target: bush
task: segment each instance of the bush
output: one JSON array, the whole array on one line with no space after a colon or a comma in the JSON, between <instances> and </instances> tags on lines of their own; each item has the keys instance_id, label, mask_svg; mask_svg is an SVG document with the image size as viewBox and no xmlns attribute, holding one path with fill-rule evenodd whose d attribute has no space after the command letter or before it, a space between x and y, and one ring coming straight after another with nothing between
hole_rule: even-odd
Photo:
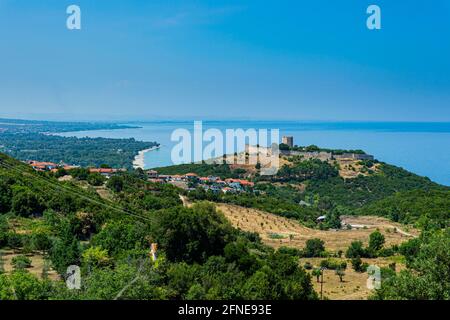
<instances>
[{"instance_id":1,"label":"bush","mask_svg":"<svg viewBox=\"0 0 450 320\"><path fill-rule=\"evenodd\" d=\"M306 262L304 265L304 269L309 270L310 270L314 267L313 266L310 262Z\"/></svg>"},{"instance_id":2,"label":"bush","mask_svg":"<svg viewBox=\"0 0 450 320\"><path fill-rule=\"evenodd\" d=\"M347 263L338 259L334 259L331 258L324 260L321 261L320 266L328 269L335 270L339 269L344 270L347 268Z\"/></svg>"},{"instance_id":3,"label":"bush","mask_svg":"<svg viewBox=\"0 0 450 320\"><path fill-rule=\"evenodd\" d=\"M16 249L22 246L23 245L22 238L20 235L12 232L8 232L6 238L7 236L7 246L12 249Z\"/></svg>"},{"instance_id":4,"label":"bush","mask_svg":"<svg viewBox=\"0 0 450 320\"><path fill-rule=\"evenodd\" d=\"M387 257L392 256L396 253L395 252L392 248L382 248L382 249L378 251L378 256L383 257Z\"/></svg>"},{"instance_id":5,"label":"bush","mask_svg":"<svg viewBox=\"0 0 450 320\"><path fill-rule=\"evenodd\" d=\"M301 257L302 255L302 254L301 250L295 248L287 247L280 247L278 250L279 253L285 254L296 257Z\"/></svg>"},{"instance_id":6,"label":"bush","mask_svg":"<svg viewBox=\"0 0 450 320\"><path fill-rule=\"evenodd\" d=\"M351 261L353 269L357 272L364 272L363 265L361 258L358 256L353 258L352 259Z\"/></svg>"},{"instance_id":7,"label":"bush","mask_svg":"<svg viewBox=\"0 0 450 320\"><path fill-rule=\"evenodd\" d=\"M12 264L15 269L23 269L30 268L31 266L31 259L27 257L24 255L19 255L13 258L12 259Z\"/></svg>"}]
</instances>

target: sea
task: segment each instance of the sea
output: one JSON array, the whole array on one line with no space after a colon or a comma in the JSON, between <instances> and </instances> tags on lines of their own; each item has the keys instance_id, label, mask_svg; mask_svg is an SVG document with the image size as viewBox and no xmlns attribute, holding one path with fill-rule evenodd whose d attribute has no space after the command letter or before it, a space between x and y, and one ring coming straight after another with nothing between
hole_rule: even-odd
<instances>
[{"instance_id":1,"label":"sea","mask_svg":"<svg viewBox=\"0 0 450 320\"><path fill-rule=\"evenodd\" d=\"M325 148L338 149L363 149L366 153L374 155L376 159L395 165L444 185L450 186L450 122L435 122L431 123L417 122L339 122L313 121L240 121L206 121L202 122L203 130L214 129L220 130L224 136L227 129L265 129L269 130L279 129L280 137L285 135L293 136L295 145L303 146L314 145ZM171 134L178 129L186 129L193 133L194 121L151 121L149 122L134 122L120 123L126 125L139 126L139 128L69 132L59 134L63 136L88 137L123 138L133 138L144 141L156 141L162 145L159 149L146 152L144 159L146 169L172 165L172 148L180 141L171 141Z\"/></svg>"}]
</instances>

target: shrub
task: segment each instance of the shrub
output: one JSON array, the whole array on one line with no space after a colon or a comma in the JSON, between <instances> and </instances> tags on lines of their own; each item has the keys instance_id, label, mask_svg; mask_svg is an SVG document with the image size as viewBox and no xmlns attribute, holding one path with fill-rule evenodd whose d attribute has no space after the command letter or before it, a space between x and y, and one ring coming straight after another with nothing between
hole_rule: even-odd
<instances>
[{"instance_id":1,"label":"shrub","mask_svg":"<svg viewBox=\"0 0 450 320\"><path fill-rule=\"evenodd\" d=\"M296 257L300 257L302 254L301 250L295 248L287 247L280 247L278 250L279 253L285 254Z\"/></svg>"},{"instance_id":2,"label":"shrub","mask_svg":"<svg viewBox=\"0 0 450 320\"><path fill-rule=\"evenodd\" d=\"M107 250L105 250L98 246L88 248L85 252L84 250L83 255L82 253L83 262L90 266L97 267L103 267L109 265L110 261Z\"/></svg>"},{"instance_id":3,"label":"shrub","mask_svg":"<svg viewBox=\"0 0 450 320\"><path fill-rule=\"evenodd\" d=\"M380 251L379 249L378 256L382 257L386 257L393 256L395 253L393 249L391 248L382 248Z\"/></svg>"},{"instance_id":4,"label":"shrub","mask_svg":"<svg viewBox=\"0 0 450 320\"><path fill-rule=\"evenodd\" d=\"M320 264L321 266L322 267L333 270L342 269L340 270L345 270L347 267L347 263L338 259L335 259L329 258L325 260L322 260Z\"/></svg>"},{"instance_id":5,"label":"shrub","mask_svg":"<svg viewBox=\"0 0 450 320\"><path fill-rule=\"evenodd\" d=\"M304 265L304 269L309 270L310 270L314 267L313 266L310 262L306 262Z\"/></svg>"},{"instance_id":6,"label":"shrub","mask_svg":"<svg viewBox=\"0 0 450 320\"><path fill-rule=\"evenodd\" d=\"M351 261L353 269L357 272L361 272L363 271L362 262L361 258L358 256L353 258L352 259Z\"/></svg>"},{"instance_id":7,"label":"shrub","mask_svg":"<svg viewBox=\"0 0 450 320\"><path fill-rule=\"evenodd\" d=\"M19 255L13 258L12 259L12 264L15 269L23 269L30 268L31 266L31 259L27 257L24 255Z\"/></svg>"}]
</instances>

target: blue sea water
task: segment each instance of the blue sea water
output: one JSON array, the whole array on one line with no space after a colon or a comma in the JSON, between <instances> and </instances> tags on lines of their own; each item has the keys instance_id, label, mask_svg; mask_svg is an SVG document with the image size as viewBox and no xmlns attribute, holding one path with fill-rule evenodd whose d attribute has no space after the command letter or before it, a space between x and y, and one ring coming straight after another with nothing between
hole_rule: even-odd
<instances>
[{"instance_id":1,"label":"blue sea water","mask_svg":"<svg viewBox=\"0 0 450 320\"><path fill-rule=\"evenodd\" d=\"M402 167L417 174L428 177L434 181L446 185L450 185L450 123L370 122L317 122L295 121L207 121L203 123L204 130L211 128L217 128L223 132L227 129L247 128L264 129L280 129L280 135L293 135L295 145L317 145L324 148L347 149L362 149L379 160ZM170 138L173 131L180 128L184 128L193 131L193 121L155 121L153 122L125 123L132 125L137 125L141 127L137 129L105 130L71 132L60 134L66 136L89 137L126 138L132 137L138 140L149 141L158 141L162 148L145 153L145 167L150 168L171 165L171 151L176 142L172 142Z\"/></svg>"}]
</instances>

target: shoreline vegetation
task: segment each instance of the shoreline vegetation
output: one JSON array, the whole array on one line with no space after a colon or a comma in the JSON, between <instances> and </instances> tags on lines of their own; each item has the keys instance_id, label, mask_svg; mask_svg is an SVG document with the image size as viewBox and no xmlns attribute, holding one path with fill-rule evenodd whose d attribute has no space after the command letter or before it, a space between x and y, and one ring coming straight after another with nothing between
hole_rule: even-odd
<instances>
[{"instance_id":1,"label":"shoreline vegetation","mask_svg":"<svg viewBox=\"0 0 450 320\"><path fill-rule=\"evenodd\" d=\"M133 161L133 167L134 169L138 169L139 168L144 170L145 168L145 154L148 152L156 150L160 148L160 145L159 145L157 146L156 146L139 151L138 155L136 155Z\"/></svg>"}]
</instances>

